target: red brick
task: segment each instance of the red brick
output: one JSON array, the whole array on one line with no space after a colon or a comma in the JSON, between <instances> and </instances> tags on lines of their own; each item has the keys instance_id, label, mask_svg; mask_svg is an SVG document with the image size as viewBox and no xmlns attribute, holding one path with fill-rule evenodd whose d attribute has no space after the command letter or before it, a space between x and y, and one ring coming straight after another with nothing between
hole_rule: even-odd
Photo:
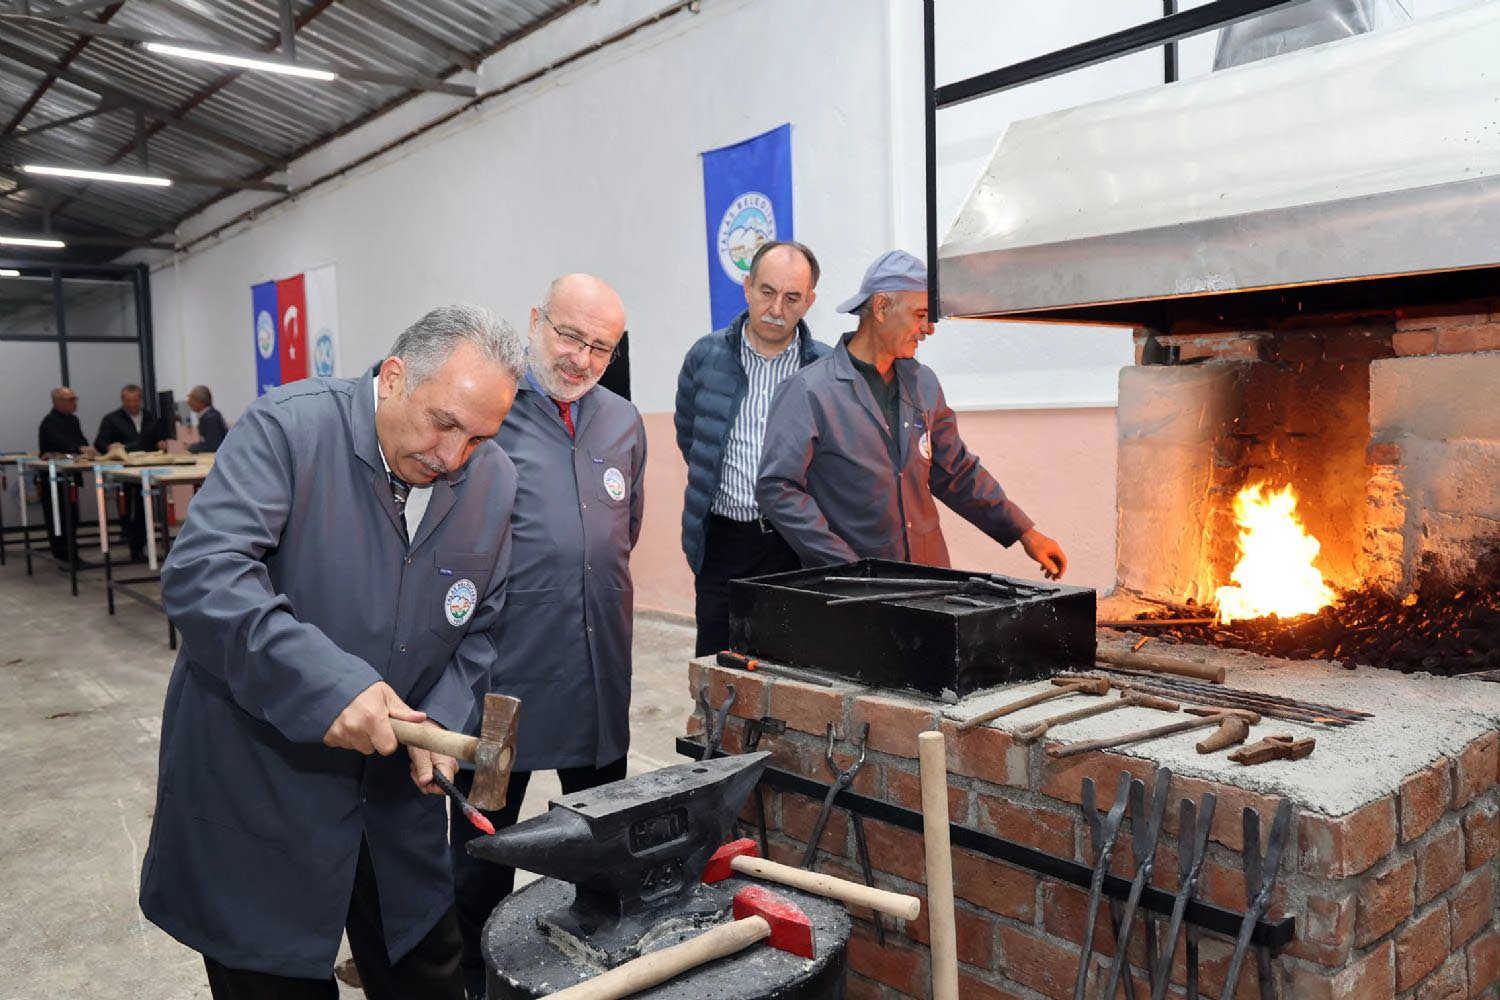
<instances>
[{"instance_id":1,"label":"red brick","mask_svg":"<svg viewBox=\"0 0 1500 1000\"><path fill-rule=\"evenodd\" d=\"M1500 731L1493 731L1471 743L1460 755L1455 773L1454 796L1454 806L1460 809L1495 786L1497 773L1500 768Z\"/></svg>"},{"instance_id":2,"label":"red brick","mask_svg":"<svg viewBox=\"0 0 1500 1000\"><path fill-rule=\"evenodd\" d=\"M921 810L921 788L920 779L915 775L889 768L886 773L886 800L917 811ZM948 789L948 806L949 814L951 822L963 822L968 815L970 794L968 790L950 785Z\"/></svg>"},{"instance_id":3,"label":"red brick","mask_svg":"<svg viewBox=\"0 0 1500 1000\"><path fill-rule=\"evenodd\" d=\"M1300 866L1303 873L1326 878L1343 878L1363 872L1392 851L1396 842L1395 796L1390 796L1371 803L1354 812L1338 818L1330 818L1318 813L1302 812L1299 822Z\"/></svg>"},{"instance_id":4,"label":"red brick","mask_svg":"<svg viewBox=\"0 0 1500 1000\"><path fill-rule=\"evenodd\" d=\"M936 728L937 714L931 702L919 703L903 699L862 695L855 698L851 706L849 731L856 739L864 723L870 723L869 749L908 758L916 758L918 754L917 734Z\"/></svg>"},{"instance_id":5,"label":"red brick","mask_svg":"<svg viewBox=\"0 0 1500 1000\"><path fill-rule=\"evenodd\" d=\"M1465 943L1494 921L1496 913L1495 872L1486 870L1472 873L1459 890L1449 901L1450 911L1450 939L1456 948Z\"/></svg>"},{"instance_id":6,"label":"red brick","mask_svg":"<svg viewBox=\"0 0 1500 1000\"><path fill-rule=\"evenodd\" d=\"M1291 988L1285 995L1298 1000L1389 1000L1396 995L1394 967L1394 942L1387 940L1366 955L1340 970L1331 970L1298 964L1291 969Z\"/></svg>"},{"instance_id":7,"label":"red brick","mask_svg":"<svg viewBox=\"0 0 1500 1000\"><path fill-rule=\"evenodd\" d=\"M714 666L707 671L710 703L716 706L721 706L727 697L729 685L733 685L735 689L735 699L728 714L741 719L756 719L769 714L769 689L774 682L768 677L744 671Z\"/></svg>"},{"instance_id":8,"label":"red brick","mask_svg":"<svg viewBox=\"0 0 1500 1000\"><path fill-rule=\"evenodd\" d=\"M784 794L781 799L780 814L780 829L789 837L807 845L821 810L821 803L801 796ZM835 806L830 813L819 845L820 851L837 856L849 856L850 830L848 815L844 810Z\"/></svg>"},{"instance_id":9,"label":"red brick","mask_svg":"<svg viewBox=\"0 0 1500 1000\"><path fill-rule=\"evenodd\" d=\"M770 686L770 715L785 720L788 728L824 738L827 724L832 721L839 732L844 732L845 697L847 690L840 687L829 689L796 681L779 679Z\"/></svg>"},{"instance_id":10,"label":"red brick","mask_svg":"<svg viewBox=\"0 0 1500 1000\"><path fill-rule=\"evenodd\" d=\"M1393 442L1371 442L1366 449L1366 464L1372 466L1395 466L1400 464L1402 457L1401 446Z\"/></svg>"},{"instance_id":11,"label":"red brick","mask_svg":"<svg viewBox=\"0 0 1500 1000\"><path fill-rule=\"evenodd\" d=\"M1469 944L1465 951L1468 967L1468 978L1471 997L1480 997L1485 990L1500 984L1500 930L1491 929Z\"/></svg>"},{"instance_id":12,"label":"red brick","mask_svg":"<svg viewBox=\"0 0 1500 1000\"><path fill-rule=\"evenodd\" d=\"M1055 811L995 796L984 796L979 799L979 829L1063 857L1073 857L1075 850L1075 815Z\"/></svg>"},{"instance_id":13,"label":"red brick","mask_svg":"<svg viewBox=\"0 0 1500 1000\"><path fill-rule=\"evenodd\" d=\"M992 784L1026 788L1028 784L1027 749L1015 744L1008 733L998 729L983 726L959 735L952 720L942 720L940 728L946 740L948 769L951 774L975 778Z\"/></svg>"},{"instance_id":14,"label":"red brick","mask_svg":"<svg viewBox=\"0 0 1500 1000\"><path fill-rule=\"evenodd\" d=\"M1392 347L1393 327L1374 327L1363 329L1351 329L1325 339L1324 356L1331 360L1367 360L1392 357L1394 353Z\"/></svg>"},{"instance_id":15,"label":"red brick","mask_svg":"<svg viewBox=\"0 0 1500 1000\"><path fill-rule=\"evenodd\" d=\"M1500 350L1500 324L1493 323L1475 326L1440 328L1437 332L1437 353L1442 354L1452 354Z\"/></svg>"},{"instance_id":16,"label":"red brick","mask_svg":"<svg viewBox=\"0 0 1500 1000\"><path fill-rule=\"evenodd\" d=\"M1414 894L1416 882L1416 864L1413 858L1405 857L1394 861L1382 871L1367 879L1358 892L1355 926L1354 947L1362 949L1386 935L1410 917L1414 910Z\"/></svg>"},{"instance_id":17,"label":"red brick","mask_svg":"<svg viewBox=\"0 0 1500 1000\"><path fill-rule=\"evenodd\" d=\"M1109 752L1079 754L1058 760L1047 758L1040 788L1044 795L1074 805L1080 804L1082 782L1085 777L1094 779L1096 800L1100 810L1107 810L1115 797L1120 772L1129 772L1132 777L1143 781L1149 789L1153 786L1156 766L1152 761Z\"/></svg>"},{"instance_id":18,"label":"red brick","mask_svg":"<svg viewBox=\"0 0 1500 1000\"><path fill-rule=\"evenodd\" d=\"M1075 946L1068 945L1053 938L1025 932L1005 924L1000 924L1001 961L1007 977L1048 997L1071 997L1080 957Z\"/></svg>"},{"instance_id":19,"label":"red brick","mask_svg":"<svg viewBox=\"0 0 1500 1000\"><path fill-rule=\"evenodd\" d=\"M1276 336L1267 342L1266 357L1268 361L1287 363L1300 363L1318 361L1324 357L1324 342L1322 336L1305 334L1282 334Z\"/></svg>"},{"instance_id":20,"label":"red brick","mask_svg":"<svg viewBox=\"0 0 1500 1000\"><path fill-rule=\"evenodd\" d=\"M1450 926L1447 906L1439 905L1430 908L1401 929L1395 936L1396 954L1396 984L1398 992L1410 989L1438 968L1451 952L1449 932Z\"/></svg>"},{"instance_id":21,"label":"red brick","mask_svg":"<svg viewBox=\"0 0 1500 1000\"><path fill-rule=\"evenodd\" d=\"M1430 329L1442 327L1469 326L1480 325L1490 322L1494 304L1492 300L1479 299L1460 303L1402 307L1397 310L1397 329Z\"/></svg>"},{"instance_id":22,"label":"red brick","mask_svg":"<svg viewBox=\"0 0 1500 1000\"><path fill-rule=\"evenodd\" d=\"M1447 809L1451 795L1450 763L1447 758L1440 758L1426 769L1405 779L1401 784L1398 795L1399 828L1400 842L1404 844L1416 839L1428 830Z\"/></svg>"},{"instance_id":23,"label":"red brick","mask_svg":"<svg viewBox=\"0 0 1500 1000\"><path fill-rule=\"evenodd\" d=\"M1421 330L1399 331L1392 336L1392 346L1397 356L1404 357L1430 355L1436 353L1438 336L1436 330L1431 328Z\"/></svg>"},{"instance_id":24,"label":"red brick","mask_svg":"<svg viewBox=\"0 0 1500 1000\"><path fill-rule=\"evenodd\" d=\"M1458 884L1465 870L1462 832L1456 824L1441 832L1430 837L1419 846L1416 854L1417 866L1416 902L1418 906L1424 905Z\"/></svg>"},{"instance_id":25,"label":"red brick","mask_svg":"<svg viewBox=\"0 0 1500 1000\"><path fill-rule=\"evenodd\" d=\"M882 797L882 765L867 756L865 762L856 774L851 787L853 791L867 796ZM844 750L836 750L833 756L836 767L841 771L849 770L857 760L857 754ZM820 762L816 775L819 780L827 783L836 780L826 767L826 743L818 748L817 753ZM892 762L892 768L896 767L898 763Z\"/></svg>"},{"instance_id":26,"label":"red brick","mask_svg":"<svg viewBox=\"0 0 1500 1000\"><path fill-rule=\"evenodd\" d=\"M1082 944L1088 909L1088 889L1044 878L1041 883L1042 915L1041 926L1049 935L1077 946ZM1113 957L1114 942L1109 915L1102 904L1094 932L1093 951L1106 957Z\"/></svg>"},{"instance_id":27,"label":"red brick","mask_svg":"<svg viewBox=\"0 0 1500 1000\"><path fill-rule=\"evenodd\" d=\"M925 852L923 839L920 834L875 821L866 821L865 826L867 841L874 868L911 882L925 884Z\"/></svg>"},{"instance_id":28,"label":"red brick","mask_svg":"<svg viewBox=\"0 0 1500 1000\"><path fill-rule=\"evenodd\" d=\"M1020 994L1014 993L988 983L960 970L959 977L959 996L967 1000L1025 1000Z\"/></svg>"},{"instance_id":29,"label":"red brick","mask_svg":"<svg viewBox=\"0 0 1500 1000\"><path fill-rule=\"evenodd\" d=\"M1179 361L1184 362L1200 359L1215 361L1251 362L1262 360L1262 342L1259 338L1224 336L1213 338L1196 338L1179 346Z\"/></svg>"},{"instance_id":30,"label":"red brick","mask_svg":"<svg viewBox=\"0 0 1500 1000\"><path fill-rule=\"evenodd\" d=\"M953 852L953 874L955 895L991 912L1029 923L1035 919L1037 875L960 849Z\"/></svg>"},{"instance_id":31,"label":"red brick","mask_svg":"<svg viewBox=\"0 0 1500 1000\"><path fill-rule=\"evenodd\" d=\"M1466 960L1462 954L1452 955L1433 975L1427 978L1413 995L1412 1000L1465 1000L1468 995L1468 990Z\"/></svg>"},{"instance_id":32,"label":"red brick","mask_svg":"<svg viewBox=\"0 0 1500 1000\"><path fill-rule=\"evenodd\" d=\"M927 995L930 979L927 950L904 944L889 934L883 947L877 942L872 932L857 926L850 937L848 955L851 970L915 997Z\"/></svg>"},{"instance_id":33,"label":"red brick","mask_svg":"<svg viewBox=\"0 0 1500 1000\"><path fill-rule=\"evenodd\" d=\"M1346 891L1331 897L1308 894L1305 908L1298 922L1299 936L1285 949L1288 955L1326 966L1341 967L1349 961L1353 941L1357 900L1354 893Z\"/></svg>"},{"instance_id":34,"label":"red brick","mask_svg":"<svg viewBox=\"0 0 1500 1000\"><path fill-rule=\"evenodd\" d=\"M1462 819L1462 827L1465 837L1465 850L1466 866L1471 872L1500 855L1500 810L1494 801L1476 804Z\"/></svg>"},{"instance_id":35,"label":"red brick","mask_svg":"<svg viewBox=\"0 0 1500 1000\"><path fill-rule=\"evenodd\" d=\"M885 993L880 984L857 974L850 973L846 978L846 1000L884 1000Z\"/></svg>"},{"instance_id":36,"label":"red brick","mask_svg":"<svg viewBox=\"0 0 1500 1000\"><path fill-rule=\"evenodd\" d=\"M1218 797L1209 838L1238 853L1244 851L1243 812L1245 808L1254 808L1261 817L1260 828L1263 853L1269 842L1270 828L1280 799L1233 786L1214 783L1198 779L1178 777L1174 780L1171 791L1173 800L1164 818L1163 827L1168 834L1180 837L1178 826L1180 814L1176 806L1179 799L1188 798L1201 802L1204 793L1212 792Z\"/></svg>"},{"instance_id":37,"label":"red brick","mask_svg":"<svg viewBox=\"0 0 1500 1000\"><path fill-rule=\"evenodd\" d=\"M991 968L994 960L995 924L993 918L979 915L963 909L955 908L955 938L957 958L960 963L983 969ZM930 926L928 920L928 901L924 896L920 915L914 920L906 922L906 933L912 940L931 948Z\"/></svg>"},{"instance_id":38,"label":"red brick","mask_svg":"<svg viewBox=\"0 0 1500 1000\"><path fill-rule=\"evenodd\" d=\"M1241 911L1247 906L1245 876L1238 860L1231 865L1225 865L1210 859L1204 866L1199 885L1199 898L1230 910Z\"/></svg>"}]
</instances>

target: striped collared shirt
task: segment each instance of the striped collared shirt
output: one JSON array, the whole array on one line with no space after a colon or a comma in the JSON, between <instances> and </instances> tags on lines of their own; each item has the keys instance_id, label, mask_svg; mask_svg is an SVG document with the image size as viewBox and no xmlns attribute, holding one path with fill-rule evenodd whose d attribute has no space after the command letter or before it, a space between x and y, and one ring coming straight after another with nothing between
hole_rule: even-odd
<instances>
[{"instance_id":1,"label":"striped collared shirt","mask_svg":"<svg viewBox=\"0 0 1500 1000\"><path fill-rule=\"evenodd\" d=\"M726 441L719 485L711 505L712 513L740 521L751 521L759 516L755 495L756 476L763 444L767 417L772 398L779 384L798 370L801 354L797 337L793 336L784 350L773 358L764 358L752 346L741 329L740 360L748 378L748 387Z\"/></svg>"}]
</instances>

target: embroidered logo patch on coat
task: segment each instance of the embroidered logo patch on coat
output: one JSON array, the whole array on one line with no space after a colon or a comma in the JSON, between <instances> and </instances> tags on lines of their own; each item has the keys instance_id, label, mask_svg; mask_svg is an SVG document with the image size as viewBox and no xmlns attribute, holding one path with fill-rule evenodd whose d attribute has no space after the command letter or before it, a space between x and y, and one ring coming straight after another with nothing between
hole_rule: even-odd
<instances>
[{"instance_id":1,"label":"embroidered logo patch on coat","mask_svg":"<svg viewBox=\"0 0 1500 1000\"><path fill-rule=\"evenodd\" d=\"M920 437L918 443L918 450L924 460L931 461L931 452L930 431L924 431Z\"/></svg>"},{"instance_id":2,"label":"embroidered logo patch on coat","mask_svg":"<svg viewBox=\"0 0 1500 1000\"><path fill-rule=\"evenodd\" d=\"M450 625L458 627L466 623L472 614L477 602L477 588L471 580L465 578L454 583L448 590L444 599L444 613Z\"/></svg>"},{"instance_id":3,"label":"embroidered logo patch on coat","mask_svg":"<svg viewBox=\"0 0 1500 1000\"><path fill-rule=\"evenodd\" d=\"M626 483L623 475L618 468L610 467L603 473L603 485L608 496L613 500L618 502L624 499L626 495Z\"/></svg>"}]
</instances>

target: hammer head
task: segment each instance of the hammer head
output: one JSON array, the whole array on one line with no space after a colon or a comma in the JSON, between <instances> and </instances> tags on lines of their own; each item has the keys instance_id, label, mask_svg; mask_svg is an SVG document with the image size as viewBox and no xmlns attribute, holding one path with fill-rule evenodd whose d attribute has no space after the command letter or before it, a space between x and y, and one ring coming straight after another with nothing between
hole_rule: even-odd
<instances>
[{"instance_id":1,"label":"hammer head","mask_svg":"<svg viewBox=\"0 0 1500 1000\"><path fill-rule=\"evenodd\" d=\"M1057 686L1065 686L1073 689L1075 693L1099 696L1106 694L1111 688L1111 682L1110 678L1076 675L1063 675L1051 679L1051 683Z\"/></svg>"},{"instance_id":2,"label":"hammer head","mask_svg":"<svg viewBox=\"0 0 1500 1000\"><path fill-rule=\"evenodd\" d=\"M1190 713L1218 719L1219 725L1215 732L1196 744L1197 751L1202 754L1211 753L1232 745L1243 743L1248 736L1250 725L1261 722L1260 714L1250 711L1231 709L1220 709L1211 711L1202 709L1188 709Z\"/></svg>"},{"instance_id":3,"label":"hammer head","mask_svg":"<svg viewBox=\"0 0 1500 1000\"><path fill-rule=\"evenodd\" d=\"M811 921L806 913L789 900L761 886L751 885L739 890L733 898L733 914L735 921L758 915L766 921L770 928L768 942L772 947L809 959L814 958L814 937Z\"/></svg>"},{"instance_id":4,"label":"hammer head","mask_svg":"<svg viewBox=\"0 0 1500 1000\"><path fill-rule=\"evenodd\" d=\"M514 761L517 721L521 701L513 697L492 693L485 696L479 736L474 758L475 776L469 799L477 808L488 811L497 810L505 806L509 779Z\"/></svg>"},{"instance_id":5,"label":"hammer head","mask_svg":"<svg viewBox=\"0 0 1500 1000\"><path fill-rule=\"evenodd\" d=\"M703 872L702 881L708 885L725 880L735 873L731 864L736 857L758 857L758 849L755 839L743 838L728 843L719 848L710 858Z\"/></svg>"}]
</instances>

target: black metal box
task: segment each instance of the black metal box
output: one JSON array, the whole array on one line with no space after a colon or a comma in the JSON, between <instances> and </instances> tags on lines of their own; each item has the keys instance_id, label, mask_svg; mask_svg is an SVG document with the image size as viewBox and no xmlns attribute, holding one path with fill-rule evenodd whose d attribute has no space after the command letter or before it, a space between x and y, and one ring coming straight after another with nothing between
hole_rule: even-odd
<instances>
[{"instance_id":1,"label":"black metal box","mask_svg":"<svg viewBox=\"0 0 1500 1000\"><path fill-rule=\"evenodd\" d=\"M734 581L729 586L730 642L733 650L772 661L842 676L865 685L917 691L936 698L961 697L987 687L1049 676L1061 671L1093 667L1095 647L1096 592L1091 589L877 559L866 559L853 563Z\"/></svg>"}]
</instances>

